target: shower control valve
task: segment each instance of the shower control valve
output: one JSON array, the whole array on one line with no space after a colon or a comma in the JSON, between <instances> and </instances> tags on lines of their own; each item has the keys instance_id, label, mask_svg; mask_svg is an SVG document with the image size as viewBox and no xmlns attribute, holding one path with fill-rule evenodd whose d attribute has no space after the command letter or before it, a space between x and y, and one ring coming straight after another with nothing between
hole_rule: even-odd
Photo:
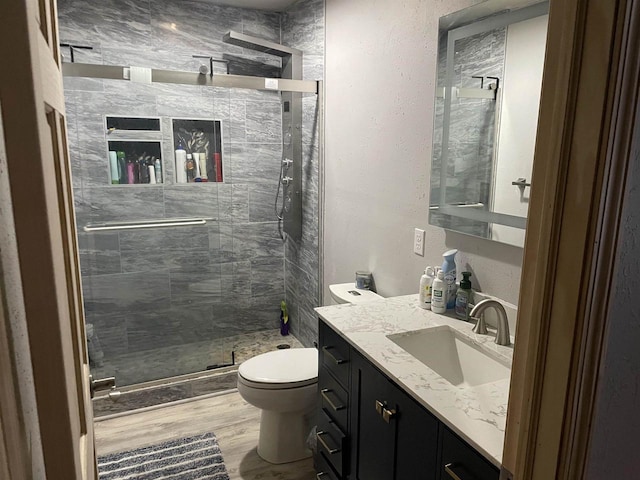
<instances>
[{"instance_id":1,"label":"shower control valve","mask_svg":"<svg viewBox=\"0 0 640 480\"><path fill-rule=\"evenodd\" d=\"M282 163L285 169L288 169L293 164L293 160L286 158L282 161Z\"/></svg>"},{"instance_id":2,"label":"shower control valve","mask_svg":"<svg viewBox=\"0 0 640 480\"><path fill-rule=\"evenodd\" d=\"M286 186L288 186L293 180L293 178L288 176L286 176L282 178L282 184Z\"/></svg>"}]
</instances>

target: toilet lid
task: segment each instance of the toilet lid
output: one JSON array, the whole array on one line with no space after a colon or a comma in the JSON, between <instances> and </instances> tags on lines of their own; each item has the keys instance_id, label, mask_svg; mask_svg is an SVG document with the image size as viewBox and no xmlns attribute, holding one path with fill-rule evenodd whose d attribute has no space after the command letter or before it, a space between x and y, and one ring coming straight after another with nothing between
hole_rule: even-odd
<instances>
[{"instance_id":1,"label":"toilet lid","mask_svg":"<svg viewBox=\"0 0 640 480\"><path fill-rule=\"evenodd\" d=\"M242 363L239 367L238 372L240 376L251 382L275 384L308 383L316 379L318 374L318 351L314 348L293 348L274 351L258 355Z\"/></svg>"}]
</instances>

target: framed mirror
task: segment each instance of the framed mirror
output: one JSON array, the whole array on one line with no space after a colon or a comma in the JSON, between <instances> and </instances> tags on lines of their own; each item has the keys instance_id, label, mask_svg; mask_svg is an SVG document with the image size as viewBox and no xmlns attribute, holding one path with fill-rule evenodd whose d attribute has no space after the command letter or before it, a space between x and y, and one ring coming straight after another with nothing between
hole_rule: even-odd
<instances>
[{"instance_id":1,"label":"framed mirror","mask_svg":"<svg viewBox=\"0 0 640 480\"><path fill-rule=\"evenodd\" d=\"M446 229L523 247L528 204L542 80L548 18L548 2L536 3L508 0L489 0L464 10L441 18L439 24L439 42L430 195L429 223Z\"/></svg>"}]
</instances>

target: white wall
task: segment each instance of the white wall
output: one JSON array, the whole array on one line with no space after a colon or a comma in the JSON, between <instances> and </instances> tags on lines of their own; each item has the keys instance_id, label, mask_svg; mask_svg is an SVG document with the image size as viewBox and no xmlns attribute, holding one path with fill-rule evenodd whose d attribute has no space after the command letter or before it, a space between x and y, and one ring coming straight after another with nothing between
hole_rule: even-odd
<instances>
[{"instance_id":1,"label":"white wall","mask_svg":"<svg viewBox=\"0 0 640 480\"><path fill-rule=\"evenodd\" d=\"M502 92L500 130L497 149L497 165L494 185L493 210L500 213L522 216L526 216L528 211L530 188L521 189L511 183L521 177L531 182L536 133L541 91L548 19L548 14L535 18L509 25L507 29L504 78L502 84ZM516 245L524 245L524 230L493 224L492 229L492 239Z\"/></svg>"},{"instance_id":2,"label":"white wall","mask_svg":"<svg viewBox=\"0 0 640 480\"><path fill-rule=\"evenodd\" d=\"M326 0L326 55L325 166L324 278L325 302L329 299L328 284L353 280L356 269L372 270L380 294L387 296L417 293L420 274L426 266L442 264L441 254L449 248L461 249L459 271L469 265L474 273L472 279L474 286L517 305L521 269L522 249L450 232L428 225L428 200L433 118L438 18L474 3L468 0ZM421 258L412 253L413 227L426 229L426 256Z\"/></svg>"}]
</instances>

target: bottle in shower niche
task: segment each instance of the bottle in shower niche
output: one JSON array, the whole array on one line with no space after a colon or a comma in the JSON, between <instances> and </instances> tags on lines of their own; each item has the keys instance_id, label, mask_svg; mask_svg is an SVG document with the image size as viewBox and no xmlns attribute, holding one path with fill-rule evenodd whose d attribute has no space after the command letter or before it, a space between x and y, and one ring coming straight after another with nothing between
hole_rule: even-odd
<instances>
[{"instance_id":1,"label":"bottle in shower niche","mask_svg":"<svg viewBox=\"0 0 640 480\"><path fill-rule=\"evenodd\" d=\"M162 176L162 170L161 163L159 159L155 159L154 164L155 173L156 183L163 183Z\"/></svg>"},{"instance_id":2,"label":"bottle in shower niche","mask_svg":"<svg viewBox=\"0 0 640 480\"><path fill-rule=\"evenodd\" d=\"M116 154L118 163L119 179L119 184L128 184L128 172L126 162L126 157L124 151L117 151Z\"/></svg>"},{"instance_id":3,"label":"bottle in shower niche","mask_svg":"<svg viewBox=\"0 0 640 480\"><path fill-rule=\"evenodd\" d=\"M120 176L118 163L117 152L113 151L108 151L109 157L110 172L111 184L120 184Z\"/></svg>"},{"instance_id":4,"label":"bottle in shower niche","mask_svg":"<svg viewBox=\"0 0 640 480\"><path fill-rule=\"evenodd\" d=\"M186 168L187 154L183 146L181 141L179 141L178 146L175 152L175 163L176 179L176 183L187 183Z\"/></svg>"},{"instance_id":5,"label":"bottle in shower niche","mask_svg":"<svg viewBox=\"0 0 640 480\"><path fill-rule=\"evenodd\" d=\"M457 273L456 271L455 256L459 251L456 249L452 249L443 254L444 261L443 262L442 269L447 291L447 302L446 309L453 309L455 305L456 289L457 291L456 280Z\"/></svg>"},{"instance_id":6,"label":"bottle in shower niche","mask_svg":"<svg viewBox=\"0 0 640 480\"><path fill-rule=\"evenodd\" d=\"M127 161L126 167L127 175L127 183L130 184L135 184L135 165L132 159L130 157Z\"/></svg>"},{"instance_id":7,"label":"bottle in shower niche","mask_svg":"<svg viewBox=\"0 0 640 480\"><path fill-rule=\"evenodd\" d=\"M146 161L146 159L142 154L138 159L137 165L139 174L139 182L136 183L147 184L150 182L149 173Z\"/></svg>"},{"instance_id":8,"label":"bottle in shower niche","mask_svg":"<svg viewBox=\"0 0 640 480\"><path fill-rule=\"evenodd\" d=\"M192 154L188 153L186 156L186 178L187 182L194 182L195 180L196 174L195 165Z\"/></svg>"}]
</instances>

